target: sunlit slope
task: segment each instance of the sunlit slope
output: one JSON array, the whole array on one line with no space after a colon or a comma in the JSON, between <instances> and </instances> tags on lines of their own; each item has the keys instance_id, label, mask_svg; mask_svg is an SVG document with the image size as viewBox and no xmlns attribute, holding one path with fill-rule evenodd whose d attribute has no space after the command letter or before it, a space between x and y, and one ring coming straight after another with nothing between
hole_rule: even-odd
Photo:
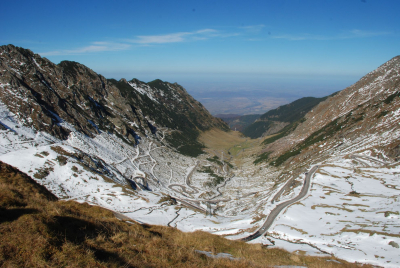
<instances>
[{"instance_id":1,"label":"sunlit slope","mask_svg":"<svg viewBox=\"0 0 400 268\"><path fill-rule=\"evenodd\" d=\"M184 233L174 228L158 226L141 225L119 220L113 212L96 206L92 206L71 201L60 201L43 187L39 185L26 175L6 164L0 162L0 236L0 265L6 267L65 267L186 267L266 267L272 265L298 265L306 263L311 267L358 267L340 260L341 264L331 262L332 258L324 258L308 257L296 254L291 254L283 250L275 249L269 250L258 245L251 245L236 241L231 241L221 237L202 232ZM212 254L223 253L229 253L228 258L209 258L198 251L206 251Z\"/></svg>"},{"instance_id":2,"label":"sunlit slope","mask_svg":"<svg viewBox=\"0 0 400 268\"><path fill-rule=\"evenodd\" d=\"M263 143L264 148L261 152L270 153L269 158L264 160L275 166L290 165L314 162L330 156L333 152L338 153L355 149L354 144L363 144L358 149L375 147L391 157L398 157L398 138L400 115L399 117L400 99L400 57L395 57L367 75L351 86L330 97L316 106L308 113L304 117L292 131L285 136L279 135L273 138L266 138Z\"/></svg>"},{"instance_id":3,"label":"sunlit slope","mask_svg":"<svg viewBox=\"0 0 400 268\"><path fill-rule=\"evenodd\" d=\"M211 154L215 154L222 158L222 153L224 156L224 158L236 164L237 167L240 163L244 158L252 158L252 155L257 153L262 149L261 145L261 140L252 139L247 137L243 136L243 134L237 131L232 131L226 132L215 128L205 132L200 135L199 141L204 144L206 148L205 151Z\"/></svg>"}]
</instances>

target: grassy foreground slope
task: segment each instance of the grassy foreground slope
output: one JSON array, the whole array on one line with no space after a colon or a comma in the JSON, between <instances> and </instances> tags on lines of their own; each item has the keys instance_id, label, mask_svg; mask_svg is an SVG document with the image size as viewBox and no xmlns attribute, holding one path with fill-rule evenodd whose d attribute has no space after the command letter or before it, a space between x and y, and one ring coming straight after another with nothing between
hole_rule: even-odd
<instances>
[{"instance_id":1,"label":"grassy foreground slope","mask_svg":"<svg viewBox=\"0 0 400 268\"><path fill-rule=\"evenodd\" d=\"M221 237L202 232L184 233L174 228L133 224L118 220L111 211L98 207L71 201L61 201L26 175L6 164L0 162L0 267L7 267L269 267L273 265L301 265L305 264L309 267L360 267L355 264L349 264L340 260L341 264L329 261L325 258L310 257L294 254L278 249L267 249L259 245L244 244L244 242L227 240ZM215 254L220 252L229 253L241 260L217 259L209 258L196 252L195 250L211 251Z\"/></svg>"}]
</instances>

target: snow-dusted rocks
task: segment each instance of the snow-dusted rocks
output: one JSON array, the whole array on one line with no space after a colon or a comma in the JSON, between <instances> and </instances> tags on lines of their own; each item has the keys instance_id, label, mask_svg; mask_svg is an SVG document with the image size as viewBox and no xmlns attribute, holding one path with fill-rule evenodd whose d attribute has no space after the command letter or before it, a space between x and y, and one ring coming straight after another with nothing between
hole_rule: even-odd
<instances>
[{"instance_id":1,"label":"snow-dusted rocks","mask_svg":"<svg viewBox=\"0 0 400 268\"><path fill-rule=\"evenodd\" d=\"M306 115L307 119L289 136L264 149L272 150L276 157L286 150L301 148L296 156L287 159L282 166L271 166L267 161L255 166L254 160L257 147L247 149L239 165L231 167L225 161L234 160L234 155L223 154L220 158L205 154L194 157L189 155L193 150L201 150L201 145L196 139L199 133L213 127L226 128L222 122L214 118L180 86L157 80L146 84L137 80L108 80L79 63L65 62L55 65L30 51L9 45L1 47L0 62L0 160L16 167L30 176L62 199L96 204L121 213L139 222L168 225L186 231L203 230L235 239L246 237L261 228L267 216L278 205L299 195L307 170L317 165L318 169L312 176L310 189L301 200L285 208L275 219L266 237L262 236L255 241L296 250L302 250L316 254L333 254L346 260L371 263L387 267L399 267L399 206L400 190L399 175L400 135L399 58L394 59L349 88L322 103ZM253 140L251 144L261 144Z\"/></svg>"}]
</instances>

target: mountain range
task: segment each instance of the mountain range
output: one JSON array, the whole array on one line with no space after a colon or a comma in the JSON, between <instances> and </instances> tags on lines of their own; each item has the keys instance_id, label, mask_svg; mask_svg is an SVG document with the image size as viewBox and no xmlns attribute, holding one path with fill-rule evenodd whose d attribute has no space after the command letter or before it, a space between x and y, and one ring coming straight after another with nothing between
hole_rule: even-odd
<instances>
[{"instance_id":1,"label":"mountain range","mask_svg":"<svg viewBox=\"0 0 400 268\"><path fill-rule=\"evenodd\" d=\"M113 133L134 144L138 142L136 136L147 136L155 132L152 122L156 122L172 132L168 137L170 143L182 153L198 154L201 146L196 140L200 132L213 127L226 129L226 125L222 121L212 117L204 107L190 96L183 87L177 84L173 84L157 80L147 83L134 79L128 82L124 79L117 81L113 79L106 79L85 66L76 62L63 61L56 65L29 50L9 45L2 47L1 100L8 108L25 125L50 134L57 138L66 139L71 132L71 125L77 131L91 137L104 131Z\"/></svg>"},{"instance_id":2,"label":"mountain range","mask_svg":"<svg viewBox=\"0 0 400 268\"><path fill-rule=\"evenodd\" d=\"M130 81L107 79L78 62L65 61L55 64L27 49L8 45L0 47L0 161L12 165L47 189L59 199L92 204L111 210L139 225L154 224L175 227L183 231L201 230L236 240L253 237L252 243L260 243L268 247L283 247L293 251L298 250L327 257L336 256L351 262L359 262L388 267L398 267L399 220L400 128L400 57L395 57L347 88L325 98L303 98L262 115L250 128L249 138L230 130L227 124L213 116L180 85L157 80L147 83L134 79ZM288 204L272 220L268 219L280 204ZM301 193L305 193L304 197L295 199Z\"/></svg>"}]
</instances>

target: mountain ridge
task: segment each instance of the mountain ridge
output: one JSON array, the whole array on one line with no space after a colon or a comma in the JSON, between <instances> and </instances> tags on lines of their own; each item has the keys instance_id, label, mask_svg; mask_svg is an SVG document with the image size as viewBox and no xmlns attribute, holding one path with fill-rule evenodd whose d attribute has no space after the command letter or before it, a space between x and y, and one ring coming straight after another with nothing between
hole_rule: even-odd
<instances>
[{"instance_id":1,"label":"mountain ridge","mask_svg":"<svg viewBox=\"0 0 400 268\"><path fill-rule=\"evenodd\" d=\"M369 132L383 131L382 126L386 126L386 132L391 127L395 127L395 123L398 119L397 114L398 101L393 101L398 94L400 83L400 56L396 56L373 71L366 75L357 82L317 105L309 113L305 115L305 120L298 125L290 134L267 145L264 151L272 151L271 156L276 156L284 152L293 151L296 146L315 133L328 126L328 124L339 120L339 122L345 121L345 117L351 118L364 132L357 131L356 129L348 129L348 134L334 134L340 139L347 137L355 138L359 135L365 135ZM388 118L380 114L384 111L394 114L393 122L381 125L380 122ZM344 132L344 129L337 131ZM369 120L363 120L364 118Z\"/></svg>"},{"instance_id":2,"label":"mountain ridge","mask_svg":"<svg viewBox=\"0 0 400 268\"><path fill-rule=\"evenodd\" d=\"M71 130L65 124L71 124L84 134L92 137L100 131L110 131L125 137L133 143L137 142L134 132L144 136L151 134L154 130L151 122L156 123L160 127L167 127L173 132L169 138L172 145L182 152L189 153L192 147L194 156L201 153L201 144L196 141L200 131L215 127L227 130L227 126L219 119L212 117L204 107L190 96L182 86L158 80L153 81L147 84L136 79L130 81L107 79L80 63L68 61L63 61L56 65L29 50L8 45L0 47L1 53L1 81L4 92L1 97L2 102L6 104L12 112L20 117L27 125L32 124L36 129L46 131L62 139L66 139ZM35 101L28 103L20 98L15 102L14 97L17 93ZM18 88L18 93L9 90Z\"/></svg>"},{"instance_id":3,"label":"mountain ridge","mask_svg":"<svg viewBox=\"0 0 400 268\"><path fill-rule=\"evenodd\" d=\"M243 134L249 137L254 138L258 138L263 136L267 136L281 132L285 132L285 135L287 135L287 129L293 129L294 125L298 123L309 111L319 103L324 100L330 96L320 98L310 97L304 97L294 101L288 104L283 105L269 111L261 115L260 118L253 123L248 126L243 130ZM335 95L334 93L329 96Z\"/></svg>"}]
</instances>

